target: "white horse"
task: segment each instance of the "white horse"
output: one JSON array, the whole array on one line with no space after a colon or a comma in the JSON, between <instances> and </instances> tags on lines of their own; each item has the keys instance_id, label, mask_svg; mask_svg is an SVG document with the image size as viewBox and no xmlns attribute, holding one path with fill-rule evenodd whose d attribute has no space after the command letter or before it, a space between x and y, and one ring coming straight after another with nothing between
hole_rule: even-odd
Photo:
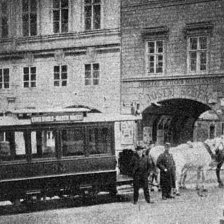
<instances>
[{"instance_id":1,"label":"white horse","mask_svg":"<svg viewBox=\"0 0 224 224\"><path fill-rule=\"evenodd\" d=\"M219 138L216 138L211 140L207 140L204 142L190 142L173 147L170 148L170 152L173 156L175 162L176 168L176 193L178 196L180 187L184 182L184 178L188 170L192 170L192 169L197 171L197 179L196 188L199 189L199 184L201 173L202 175L201 184L201 188L204 189L204 185L207 171L212 167L216 166L217 164L215 160L215 153L223 139ZM149 154L152 158L155 164L156 164L159 155L164 152L164 146L156 146L151 149Z\"/></svg>"}]
</instances>

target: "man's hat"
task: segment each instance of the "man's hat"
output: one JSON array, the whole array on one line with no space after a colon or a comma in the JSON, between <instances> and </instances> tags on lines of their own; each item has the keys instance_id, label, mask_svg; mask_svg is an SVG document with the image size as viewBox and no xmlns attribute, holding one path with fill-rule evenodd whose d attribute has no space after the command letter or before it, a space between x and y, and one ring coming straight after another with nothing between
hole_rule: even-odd
<instances>
[{"instance_id":1,"label":"man's hat","mask_svg":"<svg viewBox=\"0 0 224 224\"><path fill-rule=\"evenodd\" d=\"M136 151L143 150L145 148L142 146L137 146L136 149Z\"/></svg>"},{"instance_id":2,"label":"man's hat","mask_svg":"<svg viewBox=\"0 0 224 224\"><path fill-rule=\"evenodd\" d=\"M167 143L166 141L165 146L169 146L168 147L172 145L168 142Z\"/></svg>"}]
</instances>

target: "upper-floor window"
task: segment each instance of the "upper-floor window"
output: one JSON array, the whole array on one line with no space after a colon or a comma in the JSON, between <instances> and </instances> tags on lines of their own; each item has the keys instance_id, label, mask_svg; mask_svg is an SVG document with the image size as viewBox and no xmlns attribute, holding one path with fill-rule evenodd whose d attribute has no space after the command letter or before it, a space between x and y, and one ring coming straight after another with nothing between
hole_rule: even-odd
<instances>
[{"instance_id":1,"label":"upper-floor window","mask_svg":"<svg viewBox=\"0 0 224 224\"><path fill-rule=\"evenodd\" d=\"M0 69L0 89L4 89L9 88L9 69L7 68L5 69Z\"/></svg>"},{"instance_id":2,"label":"upper-floor window","mask_svg":"<svg viewBox=\"0 0 224 224\"><path fill-rule=\"evenodd\" d=\"M197 37L189 37L188 40L188 64L189 72L202 72L207 70L208 59L207 58L207 49L208 51L207 43L208 41L206 36L201 36Z\"/></svg>"},{"instance_id":3,"label":"upper-floor window","mask_svg":"<svg viewBox=\"0 0 224 224\"><path fill-rule=\"evenodd\" d=\"M100 69L100 67L98 63L93 63L95 64L85 64L85 85L99 85Z\"/></svg>"},{"instance_id":4,"label":"upper-floor window","mask_svg":"<svg viewBox=\"0 0 224 224\"><path fill-rule=\"evenodd\" d=\"M54 86L67 86L67 66L65 65L61 65L63 66L54 66Z\"/></svg>"},{"instance_id":5,"label":"upper-floor window","mask_svg":"<svg viewBox=\"0 0 224 224\"><path fill-rule=\"evenodd\" d=\"M7 1L3 1L0 6L1 7L0 14L0 30L1 38L6 38L8 37L9 27L8 22L9 24L8 17L8 3Z\"/></svg>"},{"instance_id":6,"label":"upper-floor window","mask_svg":"<svg viewBox=\"0 0 224 224\"><path fill-rule=\"evenodd\" d=\"M85 30L87 30L100 29L101 25L101 0L85 0L84 13L85 19Z\"/></svg>"},{"instance_id":7,"label":"upper-floor window","mask_svg":"<svg viewBox=\"0 0 224 224\"><path fill-rule=\"evenodd\" d=\"M35 87L36 87L36 67L24 67L23 70L23 84L24 88Z\"/></svg>"},{"instance_id":8,"label":"upper-floor window","mask_svg":"<svg viewBox=\"0 0 224 224\"><path fill-rule=\"evenodd\" d=\"M146 49L147 55L147 70L148 74L160 74L164 72L164 41L162 40L158 40L154 41L148 41L147 44L147 51Z\"/></svg>"},{"instance_id":9,"label":"upper-floor window","mask_svg":"<svg viewBox=\"0 0 224 224\"><path fill-rule=\"evenodd\" d=\"M53 0L53 32L56 33L63 33L68 32L68 15L69 9L68 0Z\"/></svg>"},{"instance_id":10,"label":"upper-floor window","mask_svg":"<svg viewBox=\"0 0 224 224\"><path fill-rule=\"evenodd\" d=\"M22 13L23 31L23 36L33 36L37 35L37 0L22 0Z\"/></svg>"}]
</instances>

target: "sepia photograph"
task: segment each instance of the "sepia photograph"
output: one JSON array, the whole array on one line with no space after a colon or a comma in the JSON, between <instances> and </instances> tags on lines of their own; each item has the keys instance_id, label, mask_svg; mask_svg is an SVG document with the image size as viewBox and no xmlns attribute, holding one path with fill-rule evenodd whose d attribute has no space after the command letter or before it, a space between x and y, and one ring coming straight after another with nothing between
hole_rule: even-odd
<instances>
[{"instance_id":1,"label":"sepia photograph","mask_svg":"<svg viewBox=\"0 0 224 224\"><path fill-rule=\"evenodd\" d=\"M224 17L224 0L0 0L0 224L224 224Z\"/></svg>"}]
</instances>

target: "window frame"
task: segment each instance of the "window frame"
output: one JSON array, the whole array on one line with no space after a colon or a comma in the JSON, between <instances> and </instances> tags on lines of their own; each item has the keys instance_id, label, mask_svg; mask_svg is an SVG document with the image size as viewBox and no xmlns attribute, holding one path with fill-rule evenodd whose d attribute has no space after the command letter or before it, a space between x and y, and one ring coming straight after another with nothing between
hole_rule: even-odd
<instances>
[{"instance_id":1,"label":"window frame","mask_svg":"<svg viewBox=\"0 0 224 224\"><path fill-rule=\"evenodd\" d=\"M63 0L58 0L59 2L59 8L54 8L54 0L52 0L51 4L52 12L52 33L55 34L64 34L69 32L70 30L70 21L71 23L70 15L71 7L70 0L66 0L68 1L68 7L66 8L62 8L61 5L61 1ZM68 13L67 11L67 31L62 32L62 11L63 9L67 9ZM59 11L59 18L58 22L59 22L58 32L55 32L54 27L54 13L55 11Z\"/></svg>"},{"instance_id":2,"label":"window frame","mask_svg":"<svg viewBox=\"0 0 224 224\"><path fill-rule=\"evenodd\" d=\"M209 48L210 42L209 38L210 39L208 35L200 34L202 35L189 35L187 38L187 70L188 74L204 74L208 73L209 69L209 54L210 50ZM206 58L206 69L204 70L200 70L201 63L200 60L201 59L200 54L201 52L205 52ZM191 53L195 52L196 54L196 69L194 70L191 69L191 60L190 53L193 52ZM199 43L200 38L206 38L206 49L202 49L198 48L199 45L200 47L200 41ZM196 39L197 40L197 49L191 49L191 44L190 40L192 39Z\"/></svg>"},{"instance_id":3,"label":"window frame","mask_svg":"<svg viewBox=\"0 0 224 224\"><path fill-rule=\"evenodd\" d=\"M23 37L34 37L38 35L39 33L38 26L39 28L39 0L36 0L36 13L32 13L31 9L32 1L33 0L27 0L28 2L28 11L25 13L24 14L23 7L23 0L21 0L21 15L22 27L21 25L22 32L21 32ZM35 15L36 15L36 27L35 34L31 34L32 28L31 18L30 18L32 14ZM24 24L23 17L26 13L28 17L28 35L25 35L24 32Z\"/></svg>"},{"instance_id":4,"label":"window frame","mask_svg":"<svg viewBox=\"0 0 224 224\"><path fill-rule=\"evenodd\" d=\"M92 3L87 3L86 5L85 1L87 1L85 0L84 0L83 9L83 30L89 32L87 31L101 30L103 27L103 19L102 21L103 15L103 2L102 0L86 0L89 1ZM93 15L94 5L98 5L100 6L100 10L99 17L100 15L99 22L99 28L95 28L94 25L94 17ZM91 8L91 19L90 17L91 21L90 27L88 30L86 27L86 12L85 10L86 6L90 6ZM94 3L95 1L99 1L99 3Z\"/></svg>"},{"instance_id":5,"label":"window frame","mask_svg":"<svg viewBox=\"0 0 224 224\"><path fill-rule=\"evenodd\" d=\"M67 87L68 85L68 65L62 64L64 65L55 65L53 68L53 86L58 88L61 87ZM66 67L66 73L65 73L62 71L62 67L66 66L64 67ZM55 70L56 67L59 67L59 72L56 73ZM62 75L64 74L66 74L66 79L62 79ZM55 75L58 74L59 76L59 78L57 79L55 79ZM64 81L65 83L66 81L66 85L62 85ZM56 82L60 83L58 84L60 85L55 85Z\"/></svg>"},{"instance_id":6,"label":"window frame","mask_svg":"<svg viewBox=\"0 0 224 224\"><path fill-rule=\"evenodd\" d=\"M8 68L0 68L0 89L10 89L10 69ZM8 82L5 82L5 78L4 73L5 70L8 70ZM8 83L8 87L5 87L6 83Z\"/></svg>"},{"instance_id":7,"label":"window frame","mask_svg":"<svg viewBox=\"0 0 224 224\"><path fill-rule=\"evenodd\" d=\"M101 75L100 63L86 63L88 64L84 64L84 85L87 86L99 86L100 84L100 73ZM90 77L88 78L86 76L87 72L86 67L89 66L90 66ZM98 78L94 78L94 71L98 72ZM97 65L98 66L98 70L94 70L94 65ZM89 82L89 84L86 84L87 82L86 83L87 79ZM94 81L97 81L97 84L94 84Z\"/></svg>"},{"instance_id":8,"label":"window frame","mask_svg":"<svg viewBox=\"0 0 224 224\"><path fill-rule=\"evenodd\" d=\"M27 67L23 67L23 88L36 88L37 86L37 67L35 66L25 66ZM31 69L34 68L35 68L35 73L31 73ZM35 79L33 82L32 79L32 75L35 75ZM27 69L28 67L28 73L25 73L25 69ZM25 83L28 83L28 86L24 86ZM25 76L29 78L26 80L25 81ZM32 83L35 83L35 86L32 86Z\"/></svg>"},{"instance_id":9,"label":"window frame","mask_svg":"<svg viewBox=\"0 0 224 224\"><path fill-rule=\"evenodd\" d=\"M145 39L145 72L146 76L150 77L155 76L153 77L164 76L166 73L166 50L167 42L165 38L161 38L160 37L156 38L153 38ZM157 61L158 60L154 61L154 72L149 72L149 55L153 55L155 56L162 55L163 57L162 61L163 65L162 68L162 72L155 72L157 67ZM152 53L148 53L148 49L149 49L148 45L150 42L155 44L153 45L156 46L155 43L160 42L164 43L163 44L163 51L162 53L156 52ZM156 50L156 47L155 48Z\"/></svg>"},{"instance_id":10,"label":"window frame","mask_svg":"<svg viewBox=\"0 0 224 224\"><path fill-rule=\"evenodd\" d=\"M5 38L9 38L10 26L10 18L9 14L10 10L9 11L10 6L9 1L5 0L1 2L0 5L0 16L1 14L0 19L0 38L4 39ZM4 37L3 34L3 24L2 26L3 17L6 18L7 22L7 33ZM6 12L2 10L2 5L5 3L7 7L7 11Z\"/></svg>"}]
</instances>

